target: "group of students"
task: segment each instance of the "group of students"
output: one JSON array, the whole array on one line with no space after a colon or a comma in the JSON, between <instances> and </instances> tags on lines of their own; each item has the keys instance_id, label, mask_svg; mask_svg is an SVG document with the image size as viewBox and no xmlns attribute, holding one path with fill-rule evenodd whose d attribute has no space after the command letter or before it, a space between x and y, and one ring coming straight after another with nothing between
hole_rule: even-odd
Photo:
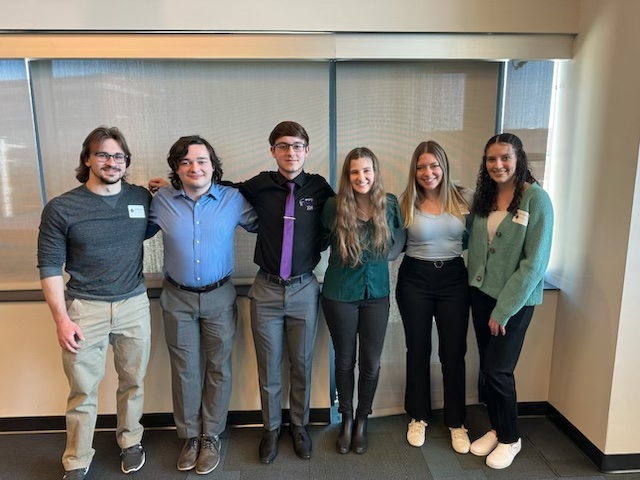
<instances>
[{"instance_id":1,"label":"group of students","mask_svg":"<svg viewBox=\"0 0 640 480\"><path fill-rule=\"evenodd\" d=\"M420 143L412 156L406 189L399 199L384 190L378 157L366 147L354 148L344 159L337 195L322 177L302 170L309 151L309 134L297 122L280 122L269 135L270 151L278 167L237 185L222 181L222 164L210 144L199 136L181 137L169 151L170 182L155 178L148 184L155 196L123 181L132 156L119 130L99 127L84 140L77 177L83 185L47 203L40 228L38 260L45 297L56 322L65 370L71 387L67 412L67 445L63 458L66 480L84 480L94 453L91 444L95 426L97 387L102 376L107 342L112 344L119 379L117 440L122 450L122 471L127 473L139 470L145 462L141 424L144 373L149 353L149 313L142 272L142 241L162 229L164 236L165 279L160 300L171 363L173 406L178 436L186 440L177 461L178 470L207 474L218 466L231 388L231 347L236 326L235 292L230 277L233 271L233 236L236 225L258 234L254 260L260 268L250 291L252 329L256 352L264 432L258 449L261 463L274 462L281 433L281 367L286 343L290 367L290 430L296 455L310 459L312 448L308 430L312 354L320 302L335 349L335 376L342 421L336 443L338 453L367 452L367 425L379 377L380 361L388 320L390 287L388 261L406 251L398 275L396 296L406 334L407 362L405 408L411 419L406 438L412 446L422 446L431 412L430 383L431 327L435 317L444 382L444 417L455 452L485 455L490 468L507 468L520 449L514 371L534 306L542 301L543 276L549 258L553 220L550 199L531 175L520 139L512 134L495 135L486 144L475 192L452 184L446 151L434 141ZM480 355L480 398L487 405L492 429L471 444L465 426L465 360L469 305L472 311ZM332 247L321 293L313 271L326 247ZM65 304L61 269L70 273ZM468 243L468 268L461 255ZM357 390L355 380L356 362L359 370Z\"/></svg>"},{"instance_id":2,"label":"group of students","mask_svg":"<svg viewBox=\"0 0 640 480\"><path fill-rule=\"evenodd\" d=\"M553 226L553 211L550 199L531 174L521 140L516 135L505 133L493 136L485 146L475 192L453 185L446 151L435 141L420 142L411 158L407 185L398 202L393 195L384 196L378 160L368 149L356 149L346 156L337 199L338 213L325 224L332 229L333 243L324 287L331 298L340 286L359 295L341 299L345 303L339 309L323 298L324 311L336 351L336 382L343 422L335 445L339 453L366 451L366 424L376 386L389 307L388 269L378 267L383 259L393 259L402 248L406 251L398 272L396 297L405 330L406 352L405 410L411 418L407 432L408 443L419 448L425 441L425 429L431 416L430 369L432 320L437 324L444 390L444 421L451 434L453 450L485 457L487 466L500 470L509 466L522 447L517 421L517 406L514 371L535 306L542 302L544 274L549 260ZM479 397L488 409L491 430L471 443L465 426L465 359L469 306L471 310L480 356ZM360 344L358 402L354 425L352 404L356 335ZM468 268L461 254L468 246ZM347 231L343 216L353 219ZM406 243L398 227L406 229ZM340 312L352 308L350 317ZM370 174L362 175L363 163Z\"/></svg>"}]
</instances>

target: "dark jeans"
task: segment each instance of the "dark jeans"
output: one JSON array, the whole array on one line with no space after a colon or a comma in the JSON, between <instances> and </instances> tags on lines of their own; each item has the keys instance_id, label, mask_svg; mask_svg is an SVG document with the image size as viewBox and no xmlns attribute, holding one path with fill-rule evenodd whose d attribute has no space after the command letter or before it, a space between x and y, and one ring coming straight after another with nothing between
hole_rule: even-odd
<instances>
[{"instance_id":1,"label":"dark jeans","mask_svg":"<svg viewBox=\"0 0 640 480\"><path fill-rule=\"evenodd\" d=\"M502 443L515 443L520 437L517 421L517 402L514 372L523 344L526 332L531 320L534 310L534 306L525 306L509 319L506 329L506 335L491 336L488 324L491 313L496 304L496 300L477 289L471 287L471 304L473 320L479 350L481 378L480 385L480 396L487 406L491 427L496 430L498 439Z\"/></svg>"},{"instance_id":2,"label":"dark jeans","mask_svg":"<svg viewBox=\"0 0 640 480\"><path fill-rule=\"evenodd\" d=\"M358 413L362 415L371 414L373 400L379 379L380 361L389 315L389 296L378 299L369 299L353 302L343 302L333 301L321 296L321 303L335 349L335 373L339 402L339 412L344 413L353 412L353 400L355 383L354 376L356 357L356 347L359 346L358 359L359 374L358 385Z\"/></svg>"},{"instance_id":3,"label":"dark jeans","mask_svg":"<svg viewBox=\"0 0 640 480\"><path fill-rule=\"evenodd\" d=\"M405 256L399 270L396 296L404 327L407 351L406 358L406 374L405 409L412 418L419 420L429 420L431 416L431 395L430 360L432 348L431 338L432 332L432 320L434 316L439 337L439 355L442 368L444 391L444 423L450 427L459 427L465 422L465 367L466 341L469 319L469 291L466 268L462 258L451 260L441 265Z\"/></svg>"}]
</instances>

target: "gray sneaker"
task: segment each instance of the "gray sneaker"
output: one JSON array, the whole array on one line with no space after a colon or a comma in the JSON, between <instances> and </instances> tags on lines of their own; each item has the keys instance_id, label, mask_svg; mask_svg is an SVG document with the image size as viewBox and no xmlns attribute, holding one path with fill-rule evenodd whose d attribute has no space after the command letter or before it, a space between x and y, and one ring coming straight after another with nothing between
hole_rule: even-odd
<instances>
[{"instance_id":1,"label":"gray sneaker","mask_svg":"<svg viewBox=\"0 0 640 480\"><path fill-rule=\"evenodd\" d=\"M196 474L207 474L214 470L218 466L220 459L221 442L218 436L211 436L203 435L201 441L200 453L199 453L196 465Z\"/></svg>"},{"instance_id":2,"label":"gray sneaker","mask_svg":"<svg viewBox=\"0 0 640 480\"><path fill-rule=\"evenodd\" d=\"M183 447L179 456L177 464L177 469L180 471L187 471L193 469L196 465L196 463L200 449L200 437L192 437L187 439L186 439Z\"/></svg>"},{"instance_id":3,"label":"gray sneaker","mask_svg":"<svg viewBox=\"0 0 640 480\"><path fill-rule=\"evenodd\" d=\"M74 470L65 471L65 473L62 478L64 480L84 480L88 471L89 467L84 467L86 468L72 469Z\"/></svg>"},{"instance_id":4,"label":"gray sneaker","mask_svg":"<svg viewBox=\"0 0 640 480\"><path fill-rule=\"evenodd\" d=\"M139 443L128 448L122 449L120 456L121 456L121 466L122 472L126 474L128 473L135 472L141 469L145 462L145 453L142 445Z\"/></svg>"}]
</instances>

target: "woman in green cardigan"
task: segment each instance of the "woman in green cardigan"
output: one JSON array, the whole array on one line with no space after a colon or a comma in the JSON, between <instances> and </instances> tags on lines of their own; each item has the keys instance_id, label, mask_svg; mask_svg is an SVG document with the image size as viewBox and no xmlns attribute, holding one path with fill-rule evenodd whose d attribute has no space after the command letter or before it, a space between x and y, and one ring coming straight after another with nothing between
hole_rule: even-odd
<instances>
[{"instance_id":1,"label":"woman in green cardigan","mask_svg":"<svg viewBox=\"0 0 640 480\"><path fill-rule=\"evenodd\" d=\"M325 203L322 219L323 227L331 231L331 250L328 267L325 274L321 303L335 349L335 375L342 423L336 446L338 452L344 454L352 450L356 453L364 453L367 449L367 418L370 413L379 375L380 361L389 314L389 274L387 262L399 254L405 239L403 225L396 196L384 192L377 156L369 148L361 147L351 151L345 158L337 195ZM358 399L355 421L353 404L356 356L359 368Z\"/></svg>"},{"instance_id":2,"label":"woman in green cardigan","mask_svg":"<svg viewBox=\"0 0 640 480\"><path fill-rule=\"evenodd\" d=\"M553 211L550 199L531 174L521 140L516 135L505 133L492 137L486 144L477 182L472 211L474 218L470 233L468 265L472 313L480 357L480 396L487 406L492 430L472 443L470 450L474 455L487 456L486 464L493 469L507 468L521 449L521 441L517 423L517 407L514 371L535 306L542 302L544 274L549 260L553 226Z\"/></svg>"}]
</instances>

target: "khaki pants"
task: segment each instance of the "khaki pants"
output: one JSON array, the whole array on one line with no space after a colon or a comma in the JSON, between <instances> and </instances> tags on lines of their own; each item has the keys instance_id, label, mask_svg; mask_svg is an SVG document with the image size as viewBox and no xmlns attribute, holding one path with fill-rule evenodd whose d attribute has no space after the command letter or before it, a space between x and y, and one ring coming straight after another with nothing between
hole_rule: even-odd
<instances>
[{"instance_id":1,"label":"khaki pants","mask_svg":"<svg viewBox=\"0 0 640 480\"><path fill-rule=\"evenodd\" d=\"M64 370L69 382L70 392L67 403L66 419L67 441L62 460L65 471L89 466L95 452L92 446L97 414L97 400L98 386L104 375L108 344L113 347L115 369L118 375L116 439L120 448L126 448L141 442L143 430L140 420L143 412L144 380L150 352L150 314L148 297L146 293L123 300L114 302L74 299L68 307L68 316L82 328L85 340L80 342L81 349L76 354L63 350L62 357Z\"/></svg>"}]
</instances>

